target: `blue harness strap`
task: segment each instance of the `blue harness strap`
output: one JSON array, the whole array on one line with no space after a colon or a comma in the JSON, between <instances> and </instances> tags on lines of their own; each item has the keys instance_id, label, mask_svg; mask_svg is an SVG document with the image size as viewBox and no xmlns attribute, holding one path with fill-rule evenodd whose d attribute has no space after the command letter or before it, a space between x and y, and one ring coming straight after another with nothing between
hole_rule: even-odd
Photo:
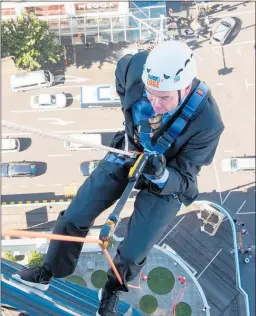
<instances>
[{"instance_id":1,"label":"blue harness strap","mask_svg":"<svg viewBox=\"0 0 256 316\"><path fill-rule=\"evenodd\" d=\"M163 135L159 137L154 147L157 152L163 153L171 147L182 132L188 124L194 114L201 105L205 102L209 95L210 91L209 87L201 81L196 89L190 97L188 101L183 108L180 114Z\"/></svg>"}]
</instances>

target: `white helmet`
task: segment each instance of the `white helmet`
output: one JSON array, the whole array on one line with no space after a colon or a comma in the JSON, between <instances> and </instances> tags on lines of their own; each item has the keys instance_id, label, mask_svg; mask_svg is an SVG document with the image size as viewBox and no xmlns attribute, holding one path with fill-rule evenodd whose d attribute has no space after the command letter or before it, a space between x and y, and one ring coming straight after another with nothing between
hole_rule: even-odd
<instances>
[{"instance_id":1,"label":"white helmet","mask_svg":"<svg viewBox=\"0 0 256 316\"><path fill-rule=\"evenodd\" d=\"M142 78L144 84L154 90L161 91L173 91L182 90L189 86L193 79L197 76L195 56L189 47L183 42L175 40L171 40L159 44L150 52L145 63Z\"/></svg>"}]
</instances>

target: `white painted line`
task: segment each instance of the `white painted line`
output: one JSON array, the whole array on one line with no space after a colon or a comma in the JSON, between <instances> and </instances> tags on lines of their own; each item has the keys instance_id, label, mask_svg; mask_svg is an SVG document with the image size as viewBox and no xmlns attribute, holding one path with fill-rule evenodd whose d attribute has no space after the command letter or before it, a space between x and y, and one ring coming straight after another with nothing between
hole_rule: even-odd
<instances>
[{"instance_id":1,"label":"white painted line","mask_svg":"<svg viewBox=\"0 0 256 316\"><path fill-rule=\"evenodd\" d=\"M62 186L62 184L52 184L55 186Z\"/></svg>"},{"instance_id":2,"label":"white painted line","mask_svg":"<svg viewBox=\"0 0 256 316\"><path fill-rule=\"evenodd\" d=\"M178 225L185 217L185 214L174 226L165 236L163 239L162 237L162 240L158 243L158 247L162 241L165 240L165 239Z\"/></svg>"},{"instance_id":3,"label":"white painted line","mask_svg":"<svg viewBox=\"0 0 256 316\"><path fill-rule=\"evenodd\" d=\"M223 59L223 55L216 51L216 48L220 48L218 47L212 47L212 50L219 56Z\"/></svg>"},{"instance_id":4,"label":"white painted line","mask_svg":"<svg viewBox=\"0 0 256 316\"><path fill-rule=\"evenodd\" d=\"M253 13L254 15L255 11L256 10L252 10L248 11L236 12L235 15L236 16L247 14ZM230 16L234 16L234 13L229 13L231 14L220 15L216 14L214 15L213 13L212 18L221 18Z\"/></svg>"},{"instance_id":5,"label":"white painted line","mask_svg":"<svg viewBox=\"0 0 256 316\"><path fill-rule=\"evenodd\" d=\"M243 212L239 213L239 215L243 215L256 214L256 212Z\"/></svg>"},{"instance_id":6,"label":"white painted line","mask_svg":"<svg viewBox=\"0 0 256 316\"><path fill-rule=\"evenodd\" d=\"M2 189L10 188L8 186L2 186Z\"/></svg>"},{"instance_id":7,"label":"white painted line","mask_svg":"<svg viewBox=\"0 0 256 316\"><path fill-rule=\"evenodd\" d=\"M46 185L42 184L37 184L36 187L44 187Z\"/></svg>"},{"instance_id":8,"label":"white painted line","mask_svg":"<svg viewBox=\"0 0 256 316\"><path fill-rule=\"evenodd\" d=\"M224 86L226 84L222 82L220 82L215 84L218 86Z\"/></svg>"},{"instance_id":9,"label":"white painted line","mask_svg":"<svg viewBox=\"0 0 256 316\"><path fill-rule=\"evenodd\" d=\"M217 183L219 192L220 200L221 204L223 204L222 195L221 190L220 183L219 179L216 165L215 160L213 160L213 162L215 173Z\"/></svg>"},{"instance_id":10,"label":"white painted line","mask_svg":"<svg viewBox=\"0 0 256 316\"><path fill-rule=\"evenodd\" d=\"M222 250L222 247L218 252L206 266L203 270L199 275L197 278L198 280L200 277L205 271L209 266L215 259L219 254Z\"/></svg>"},{"instance_id":11,"label":"white painted line","mask_svg":"<svg viewBox=\"0 0 256 316\"><path fill-rule=\"evenodd\" d=\"M226 47L224 48L234 46L243 45L251 43L255 43L255 40L249 40L251 41L247 41L236 43L228 44L222 47ZM220 47L215 47L218 48L222 48Z\"/></svg>"},{"instance_id":12,"label":"white painted line","mask_svg":"<svg viewBox=\"0 0 256 316\"><path fill-rule=\"evenodd\" d=\"M231 193L232 192L234 191L230 190L227 194L223 201L222 202L223 205Z\"/></svg>"},{"instance_id":13,"label":"white painted line","mask_svg":"<svg viewBox=\"0 0 256 316\"><path fill-rule=\"evenodd\" d=\"M202 61L204 59L198 55L198 54L193 51L193 54L200 60L198 61Z\"/></svg>"},{"instance_id":14,"label":"white painted line","mask_svg":"<svg viewBox=\"0 0 256 316\"><path fill-rule=\"evenodd\" d=\"M235 153L235 151L231 150L224 150L225 153Z\"/></svg>"},{"instance_id":15,"label":"white painted line","mask_svg":"<svg viewBox=\"0 0 256 316\"><path fill-rule=\"evenodd\" d=\"M37 120L46 121L51 121L48 123L52 124L61 125L59 126L64 126L69 125L74 123L74 121L67 121L60 118L40 118Z\"/></svg>"},{"instance_id":16,"label":"white painted line","mask_svg":"<svg viewBox=\"0 0 256 316\"><path fill-rule=\"evenodd\" d=\"M66 86L65 84L60 86L55 86L54 89L58 89L69 88L81 88L81 85L74 85Z\"/></svg>"},{"instance_id":17,"label":"white painted line","mask_svg":"<svg viewBox=\"0 0 256 316\"><path fill-rule=\"evenodd\" d=\"M22 188L28 187L28 185L20 185L21 189Z\"/></svg>"},{"instance_id":18,"label":"white painted line","mask_svg":"<svg viewBox=\"0 0 256 316\"><path fill-rule=\"evenodd\" d=\"M246 202L246 199L239 208L237 212L235 213L237 214L241 214L238 212L242 209Z\"/></svg>"},{"instance_id":19,"label":"white painted line","mask_svg":"<svg viewBox=\"0 0 256 316\"><path fill-rule=\"evenodd\" d=\"M52 109L48 109L32 110L12 110L9 112L14 113L32 113L36 112L40 113L45 112L62 111L64 110L65 112L75 110L81 110L81 107L75 107L71 108L64 108Z\"/></svg>"},{"instance_id":20,"label":"white painted line","mask_svg":"<svg viewBox=\"0 0 256 316\"><path fill-rule=\"evenodd\" d=\"M245 85L247 92L249 90L248 87L248 83L247 78L244 79L245 83Z\"/></svg>"},{"instance_id":21,"label":"white painted line","mask_svg":"<svg viewBox=\"0 0 256 316\"><path fill-rule=\"evenodd\" d=\"M51 154L53 155L48 155L48 157L59 157L68 156L72 156L72 154Z\"/></svg>"}]
</instances>

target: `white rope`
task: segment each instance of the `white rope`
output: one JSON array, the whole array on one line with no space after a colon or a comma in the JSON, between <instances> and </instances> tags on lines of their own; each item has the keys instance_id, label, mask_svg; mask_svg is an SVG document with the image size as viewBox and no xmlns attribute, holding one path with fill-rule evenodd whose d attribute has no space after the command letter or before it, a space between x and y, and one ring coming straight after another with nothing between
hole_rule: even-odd
<instances>
[{"instance_id":1,"label":"white rope","mask_svg":"<svg viewBox=\"0 0 256 316\"><path fill-rule=\"evenodd\" d=\"M83 140L79 140L75 138L69 136L65 136L58 134L47 132L27 126L18 124L8 121L2 120L2 127L22 132L26 132L38 135L56 139L70 142L83 145L89 148L95 148L109 152L111 152L132 157L134 157L134 153L129 152L102 145L95 144L91 142Z\"/></svg>"}]
</instances>

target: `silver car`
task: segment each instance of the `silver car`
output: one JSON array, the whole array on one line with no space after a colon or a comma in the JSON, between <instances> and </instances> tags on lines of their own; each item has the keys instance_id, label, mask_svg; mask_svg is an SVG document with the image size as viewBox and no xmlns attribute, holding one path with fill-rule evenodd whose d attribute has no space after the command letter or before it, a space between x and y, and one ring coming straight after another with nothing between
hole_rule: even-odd
<instances>
[{"instance_id":1,"label":"silver car","mask_svg":"<svg viewBox=\"0 0 256 316\"><path fill-rule=\"evenodd\" d=\"M210 42L213 44L220 45L224 45L225 42L227 38L234 28L236 23L235 19L231 17L226 17L222 19L210 38Z\"/></svg>"},{"instance_id":2,"label":"silver car","mask_svg":"<svg viewBox=\"0 0 256 316\"><path fill-rule=\"evenodd\" d=\"M40 109L59 108L64 108L67 104L67 98L65 94L66 93L60 93L58 94L42 94L35 96L31 96L30 103L31 103L31 107L36 109Z\"/></svg>"}]
</instances>

